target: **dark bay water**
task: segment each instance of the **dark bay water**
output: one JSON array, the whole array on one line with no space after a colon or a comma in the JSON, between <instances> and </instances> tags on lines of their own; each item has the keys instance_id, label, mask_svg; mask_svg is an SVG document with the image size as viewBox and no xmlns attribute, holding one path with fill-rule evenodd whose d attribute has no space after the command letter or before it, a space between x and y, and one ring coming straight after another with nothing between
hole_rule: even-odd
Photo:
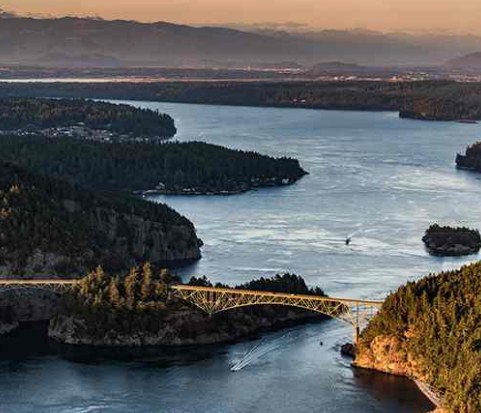
<instances>
[{"instance_id":1,"label":"dark bay water","mask_svg":"<svg viewBox=\"0 0 481 413\"><path fill-rule=\"evenodd\" d=\"M263 190L231 197L154 197L159 201L166 202L191 219L205 243L203 259L193 266L180 270L181 276L206 275L214 281L235 284L257 277L288 271L303 275L311 285L319 285L331 296L380 299L403 283L433 272L455 268L479 257L442 259L428 256L421 241L424 230L433 222L480 227L481 206L477 201L481 193L479 176L454 169L454 155L476 140L479 126L453 123L432 123L402 120L392 113L368 113L208 106L138 102L132 104L168 111L176 120L181 140L194 139L278 156L287 155L298 158L310 174L291 187ZM7 347L0 347L0 413L46 412L95 412L242 413L246 412L421 413L431 406L409 381L384 375L353 370L339 352L339 345L352 337L351 329L334 320L326 322L265 334L262 339L238 344L149 353L143 357L120 361L116 355L97 351L63 353L45 343L36 344L29 332L19 333ZM232 373L229 367L241 360L255 345L259 345L245 361L243 370ZM23 343L25 356L13 357L9 352ZM346 248L344 239L352 234L352 244Z\"/></svg>"}]
</instances>

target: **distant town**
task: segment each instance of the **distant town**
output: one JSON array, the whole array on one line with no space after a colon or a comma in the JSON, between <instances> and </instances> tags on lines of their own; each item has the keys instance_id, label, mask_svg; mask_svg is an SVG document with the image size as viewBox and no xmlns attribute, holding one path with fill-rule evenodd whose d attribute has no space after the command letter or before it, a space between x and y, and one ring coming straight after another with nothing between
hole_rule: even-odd
<instances>
[{"instance_id":1,"label":"distant town","mask_svg":"<svg viewBox=\"0 0 481 413\"><path fill-rule=\"evenodd\" d=\"M75 125L47 128L41 128L31 125L23 128L11 130L0 130L0 136L43 136L49 138L72 138L82 140L105 143L122 142L159 142L164 141L169 138L162 137L140 136L132 134L112 132L106 129L93 129L88 127L83 123L81 122Z\"/></svg>"},{"instance_id":2,"label":"distant town","mask_svg":"<svg viewBox=\"0 0 481 413\"><path fill-rule=\"evenodd\" d=\"M432 80L448 80L462 82L481 82L481 70L443 66L365 66L340 62L325 62L312 66L302 66L294 62L286 63L274 63L270 65L236 65L231 67L226 64L219 63L209 67L197 66L165 67L142 68L130 67L106 68L53 68L29 66L6 66L0 67L0 82L22 83L41 82L55 82L68 83L73 82L92 83L115 82L187 82L198 81L213 82L226 80L251 82L260 81L314 81L318 82L347 81L371 81L404 82Z\"/></svg>"}]
</instances>

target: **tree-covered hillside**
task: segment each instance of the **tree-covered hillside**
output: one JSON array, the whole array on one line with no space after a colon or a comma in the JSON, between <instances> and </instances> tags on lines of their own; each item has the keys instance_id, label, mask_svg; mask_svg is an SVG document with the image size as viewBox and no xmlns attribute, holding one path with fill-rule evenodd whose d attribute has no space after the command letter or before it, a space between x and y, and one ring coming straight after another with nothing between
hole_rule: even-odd
<instances>
[{"instance_id":1,"label":"tree-covered hillside","mask_svg":"<svg viewBox=\"0 0 481 413\"><path fill-rule=\"evenodd\" d=\"M102 336L112 328L125 334L133 334L137 331L154 332L162 328L163 320L168 311L174 311L183 305L170 295L167 288L168 283L175 279L166 270L158 271L153 270L150 264L146 264L140 269L132 268L126 277L114 277L106 275L101 266L92 272L70 291L61 298L59 309L59 314L84 320L88 335Z\"/></svg>"},{"instance_id":2,"label":"tree-covered hillside","mask_svg":"<svg viewBox=\"0 0 481 413\"><path fill-rule=\"evenodd\" d=\"M69 139L52 139L40 136L5 136L0 141L0 160L7 160L30 168L46 175L64 179L88 189L103 190L150 190L160 186L164 191L173 193L206 192L239 192L258 187L293 183L306 174L297 160L286 158L273 158L256 153L228 149L220 146L200 142L132 143L102 143Z\"/></svg>"},{"instance_id":3,"label":"tree-covered hillside","mask_svg":"<svg viewBox=\"0 0 481 413\"><path fill-rule=\"evenodd\" d=\"M139 268L132 268L126 276L107 276L100 266L84 278L70 291L61 298L59 309L59 317L52 322L54 327L60 320L71 317L78 321L75 328L78 334L93 342L109 341L106 337L114 335L135 337L151 335L161 337L164 333L187 335L200 328L200 334L209 334L226 328L241 331L246 327L253 327L245 324L259 323L267 318L271 324L277 319L288 316L289 312L305 316L309 312L299 309L290 309L280 306L253 306L217 314L210 318L196 307L180 299L168 288L168 284L181 282L179 278L165 270L154 270L148 263ZM238 288L254 287L289 293L294 292L324 295L320 288L309 289L302 277L291 274L284 274L268 279L254 280ZM190 285L212 285L204 276L200 279L192 278ZM200 321L200 325L192 325L189 319ZM187 325L178 325L183 320L187 321Z\"/></svg>"},{"instance_id":4,"label":"tree-covered hillside","mask_svg":"<svg viewBox=\"0 0 481 413\"><path fill-rule=\"evenodd\" d=\"M308 287L304 279L296 274L285 273L283 274L278 274L271 278L263 278L252 280L243 284L236 286L235 289L276 292L278 293L301 294L315 295L322 296L327 296L322 289L318 287L312 288ZM212 287L213 285L205 276L200 278L192 277L189 282L189 285L197 286ZM218 282L214 287L226 288L230 288L230 287Z\"/></svg>"},{"instance_id":5,"label":"tree-covered hillside","mask_svg":"<svg viewBox=\"0 0 481 413\"><path fill-rule=\"evenodd\" d=\"M387 298L382 308L363 333L361 347L366 348L378 336L395 336L401 343L400 357L416 359L416 373L445 394L446 407L451 411L458 413L480 413L481 407L481 263L476 263L457 270L429 276L417 282L409 283Z\"/></svg>"},{"instance_id":6,"label":"tree-covered hillside","mask_svg":"<svg viewBox=\"0 0 481 413\"><path fill-rule=\"evenodd\" d=\"M154 137L169 138L175 135L176 131L174 121L169 115L146 109L140 109L126 104L114 104L81 99L47 99L25 98L0 98L0 130L10 130L30 128L37 129L72 126L83 124L90 129L104 129L116 133L147 137Z\"/></svg>"},{"instance_id":7,"label":"tree-covered hillside","mask_svg":"<svg viewBox=\"0 0 481 413\"><path fill-rule=\"evenodd\" d=\"M53 273L67 277L89 270L100 264L109 270L122 270L145 260L165 264L178 260L200 259L199 242L192 223L165 205L151 203L126 195L85 191L59 180L28 171L0 160L0 274L10 276L17 274L35 275Z\"/></svg>"}]
</instances>

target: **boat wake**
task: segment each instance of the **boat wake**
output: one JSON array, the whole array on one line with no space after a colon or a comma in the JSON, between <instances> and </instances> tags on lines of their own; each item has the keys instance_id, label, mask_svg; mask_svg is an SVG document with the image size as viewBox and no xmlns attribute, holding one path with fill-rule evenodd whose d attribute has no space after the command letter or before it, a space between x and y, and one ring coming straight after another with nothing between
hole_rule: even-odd
<instances>
[{"instance_id":1,"label":"boat wake","mask_svg":"<svg viewBox=\"0 0 481 413\"><path fill-rule=\"evenodd\" d=\"M243 358L232 366L231 367L231 372L236 372L241 370L246 367L250 364L260 359L264 356L276 350L282 346L285 339L286 335L283 336L270 342L267 342L263 339L251 349L248 352Z\"/></svg>"},{"instance_id":2,"label":"boat wake","mask_svg":"<svg viewBox=\"0 0 481 413\"><path fill-rule=\"evenodd\" d=\"M233 364L230 369L233 373L239 371L253 363L261 359L266 356L266 355L275 351L282 347L284 347L295 341L299 338L299 334L291 334L294 332L289 332L279 337L272 340L267 338L263 339L248 351L241 360Z\"/></svg>"}]
</instances>

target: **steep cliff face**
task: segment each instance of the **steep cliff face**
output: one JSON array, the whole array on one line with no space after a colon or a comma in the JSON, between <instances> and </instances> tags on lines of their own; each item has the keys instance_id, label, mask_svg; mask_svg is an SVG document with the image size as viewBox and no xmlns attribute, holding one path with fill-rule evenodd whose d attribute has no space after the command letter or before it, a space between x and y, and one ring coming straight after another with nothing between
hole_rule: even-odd
<instances>
[{"instance_id":1,"label":"steep cliff face","mask_svg":"<svg viewBox=\"0 0 481 413\"><path fill-rule=\"evenodd\" d=\"M385 335L381 335L374 338L369 345L360 345L356 350L356 356L353 365L357 367L375 370L395 375L420 378L416 369L417 363L405 349L402 343L397 337Z\"/></svg>"},{"instance_id":2,"label":"steep cliff face","mask_svg":"<svg viewBox=\"0 0 481 413\"><path fill-rule=\"evenodd\" d=\"M201 242L197 237L193 223L165 205L148 202L124 194L85 191L58 180L30 173L11 164L0 163L0 277L37 276L47 275L68 277L83 274L101 264L106 270L121 271L147 261L159 265L168 265L174 262L200 259Z\"/></svg>"},{"instance_id":3,"label":"steep cliff face","mask_svg":"<svg viewBox=\"0 0 481 413\"><path fill-rule=\"evenodd\" d=\"M233 341L250 336L262 330L284 327L316 319L323 319L322 315L305 311L286 310L273 307L264 307L261 311L235 310L210 318L206 315L186 306L168 314L162 321L162 327L154 333L138 331L134 334L125 335L114 330L107 331L98 336L89 333L85 321L66 316L56 316L51 320L49 328L49 337L61 343L75 345L116 346L123 347L199 345L214 344Z\"/></svg>"},{"instance_id":4,"label":"steep cliff face","mask_svg":"<svg viewBox=\"0 0 481 413\"><path fill-rule=\"evenodd\" d=\"M163 263L171 261L195 260L200 258L200 241L197 237L193 226L178 224L168 226L141 216L122 213L111 210L98 208L90 212L90 224L104 234L111 244L111 251L122 257L130 257L124 265L133 266L140 262Z\"/></svg>"},{"instance_id":5,"label":"steep cliff face","mask_svg":"<svg viewBox=\"0 0 481 413\"><path fill-rule=\"evenodd\" d=\"M62 276L83 274L101 264L105 269L118 270L125 269L147 261L157 265L169 265L174 262L193 261L201 258L200 247L201 243L192 227L183 225L175 225L167 227L161 223L146 219L140 216L125 214L103 208L96 208L88 213L88 225L95 233L97 240L103 238L101 249L94 238L91 245L86 245L73 253L59 249L55 250L40 246L22 256L16 252L8 255L0 266L0 277L5 278L17 277L21 275L50 276L54 274Z\"/></svg>"},{"instance_id":6,"label":"steep cliff face","mask_svg":"<svg viewBox=\"0 0 481 413\"><path fill-rule=\"evenodd\" d=\"M21 322L42 321L48 320L56 314L58 306L59 297L56 293L39 290L24 290L16 291L4 292L0 294L0 335L7 334L17 328Z\"/></svg>"},{"instance_id":7,"label":"steep cliff face","mask_svg":"<svg viewBox=\"0 0 481 413\"><path fill-rule=\"evenodd\" d=\"M353 363L355 367L368 369L399 376L404 376L424 383L428 378L419 372L422 370L419 360L415 359L408 350L408 345L395 336L385 335L378 335L368 345L361 343L356 349L355 359ZM433 401L433 397L437 399L435 404L444 405L442 397L437 393L430 392L429 398ZM439 407L431 413L453 413L446 409ZM427 390L422 389L423 393Z\"/></svg>"}]
</instances>

